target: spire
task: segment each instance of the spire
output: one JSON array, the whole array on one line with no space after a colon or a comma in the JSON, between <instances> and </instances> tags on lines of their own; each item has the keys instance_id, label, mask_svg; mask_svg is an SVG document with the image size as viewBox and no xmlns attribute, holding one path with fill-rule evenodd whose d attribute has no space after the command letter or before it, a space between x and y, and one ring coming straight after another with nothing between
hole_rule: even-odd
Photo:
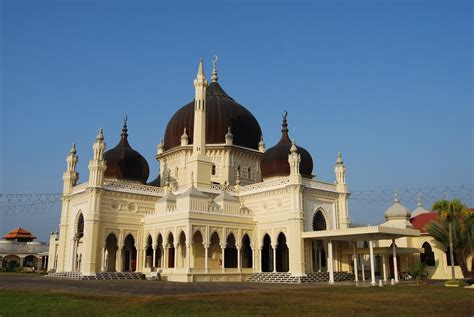
<instances>
[{"instance_id":1,"label":"spire","mask_svg":"<svg viewBox=\"0 0 474 317\"><path fill-rule=\"evenodd\" d=\"M185 146L189 144L189 137L187 133L187 129L185 128L184 128L183 133L181 136L181 146Z\"/></svg>"},{"instance_id":2,"label":"spire","mask_svg":"<svg viewBox=\"0 0 474 317\"><path fill-rule=\"evenodd\" d=\"M338 156L337 159L336 164L341 165L343 164L342 156L341 152L338 152Z\"/></svg>"},{"instance_id":3,"label":"spire","mask_svg":"<svg viewBox=\"0 0 474 317\"><path fill-rule=\"evenodd\" d=\"M213 82L217 82L218 80L217 70L216 65L217 65L218 57L219 56L215 55L212 61L213 65L213 68L211 80Z\"/></svg>"},{"instance_id":4,"label":"spire","mask_svg":"<svg viewBox=\"0 0 474 317\"><path fill-rule=\"evenodd\" d=\"M128 133L127 124L128 116L126 115L125 114L124 121L122 129L121 138L122 143L127 142Z\"/></svg>"},{"instance_id":5,"label":"spire","mask_svg":"<svg viewBox=\"0 0 474 317\"><path fill-rule=\"evenodd\" d=\"M157 147L157 155L162 154L160 153L164 152L164 146L162 137L160 137L160 142Z\"/></svg>"},{"instance_id":6,"label":"spire","mask_svg":"<svg viewBox=\"0 0 474 317\"><path fill-rule=\"evenodd\" d=\"M397 189L394 194L394 203L396 204L400 203L399 197L398 194L398 189Z\"/></svg>"},{"instance_id":7,"label":"spire","mask_svg":"<svg viewBox=\"0 0 474 317\"><path fill-rule=\"evenodd\" d=\"M287 115L287 111L284 111L282 117L282 131L281 129L282 135L282 139L284 139L284 138L289 140L288 136L288 132Z\"/></svg>"},{"instance_id":8,"label":"spire","mask_svg":"<svg viewBox=\"0 0 474 317\"><path fill-rule=\"evenodd\" d=\"M419 191L417 198L417 207L420 207L421 209L422 205L421 194Z\"/></svg>"},{"instance_id":9,"label":"spire","mask_svg":"<svg viewBox=\"0 0 474 317\"><path fill-rule=\"evenodd\" d=\"M291 153L297 153L297 149L296 144L294 139L293 138L292 143L290 150Z\"/></svg>"},{"instance_id":10,"label":"spire","mask_svg":"<svg viewBox=\"0 0 474 317\"><path fill-rule=\"evenodd\" d=\"M103 129L101 128L100 127L98 134L96 138L96 141L103 141L104 139L103 133Z\"/></svg>"},{"instance_id":11,"label":"spire","mask_svg":"<svg viewBox=\"0 0 474 317\"><path fill-rule=\"evenodd\" d=\"M73 143L71 148L69 152L69 155L75 156L77 152L76 149L76 145L77 144Z\"/></svg>"},{"instance_id":12,"label":"spire","mask_svg":"<svg viewBox=\"0 0 474 317\"><path fill-rule=\"evenodd\" d=\"M198 66L198 70L197 74L196 79L198 82L202 82L206 80L205 75L203 69L203 59L201 58Z\"/></svg>"}]
</instances>

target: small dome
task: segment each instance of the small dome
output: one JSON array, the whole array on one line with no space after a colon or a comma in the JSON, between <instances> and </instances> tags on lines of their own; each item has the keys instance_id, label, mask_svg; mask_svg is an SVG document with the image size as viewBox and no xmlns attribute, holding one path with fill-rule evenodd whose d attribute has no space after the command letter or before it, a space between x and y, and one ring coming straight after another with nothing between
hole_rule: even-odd
<instances>
[{"instance_id":1,"label":"small dome","mask_svg":"<svg viewBox=\"0 0 474 317\"><path fill-rule=\"evenodd\" d=\"M131 148L128 142L127 125L125 120L122 130L121 139L117 145L104 153L104 158L106 161L107 168L105 172L105 177L108 178L124 179L125 180L138 181L145 184L149 176L149 166L145 158L138 152Z\"/></svg>"},{"instance_id":2,"label":"small dome","mask_svg":"<svg viewBox=\"0 0 474 317\"><path fill-rule=\"evenodd\" d=\"M410 212L405 206L401 205L399 200L398 197L398 193L395 193L395 195L394 204L385 211L385 218L386 220L399 219L409 219L410 217Z\"/></svg>"},{"instance_id":3,"label":"small dome","mask_svg":"<svg viewBox=\"0 0 474 317\"><path fill-rule=\"evenodd\" d=\"M244 147L258 150L258 145L262 134L258 122L251 112L231 98L222 88L217 81L213 81L207 88L206 93L206 144L222 144L226 143L225 136L230 126L233 136L233 144ZM194 100L178 110L169 121L165 133L164 148L167 150L180 146L184 128L187 129L189 144L193 143L194 121Z\"/></svg>"},{"instance_id":4,"label":"small dome","mask_svg":"<svg viewBox=\"0 0 474 317\"><path fill-rule=\"evenodd\" d=\"M260 164L262 176L264 178L275 176L286 176L290 174L290 166L288 162L288 158L292 145L291 141L288 134L287 122L286 118L287 114L286 111L283 116L282 130L282 135L280 141L274 146L265 151ZM301 155L300 169L300 173L303 177L312 178L313 162L312 158L308 151L302 147L296 145L297 153Z\"/></svg>"},{"instance_id":5,"label":"small dome","mask_svg":"<svg viewBox=\"0 0 474 317\"><path fill-rule=\"evenodd\" d=\"M411 218L413 218L421 214L430 213L430 211L429 211L424 208L423 208L421 199L421 195L419 193L417 203L417 207L411 214Z\"/></svg>"}]
</instances>

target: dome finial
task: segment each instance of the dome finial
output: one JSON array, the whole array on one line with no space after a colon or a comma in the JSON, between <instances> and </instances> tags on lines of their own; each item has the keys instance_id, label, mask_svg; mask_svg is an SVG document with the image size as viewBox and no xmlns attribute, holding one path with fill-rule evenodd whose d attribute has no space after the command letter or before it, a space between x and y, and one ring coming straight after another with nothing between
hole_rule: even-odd
<instances>
[{"instance_id":1,"label":"dome finial","mask_svg":"<svg viewBox=\"0 0 474 317\"><path fill-rule=\"evenodd\" d=\"M125 115L123 124L122 131L121 135L122 139L123 140L127 138L128 134L127 131L128 133L127 125L128 117L129 116Z\"/></svg>"},{"instance_id":2,"label":"dome finial","mask_svg":"<svg viewBox=\"0 0 474 317\"><path fill-rule=\"evenodd\" d=\"M417 198L417 207L422 207L421 194L419 191Z\"/></svg>"},{"instance_id":3,"label":"dome finial","mask_svg":"<svg viewBox=\"0 0 474 317\"><path fill-rule=\"evenodd\" d=\"M339 150L337 159L336 163L339 165L343 164L342 155L340 151Z\"/></svg>"},{"instance_id":4,"label":"dome finial","mask_svg":"<svg viewBox=\"0 0 474 317\"><path fill-rule=\"evenodd\" d=\"M287 137L288 136L288 132L287 115L288 115L287 111L284 111L282 117L282 131L281 129L283 135Z\"/></svg>"},{"instance_id":5,"label":"dome finial","mask_svg":"<svg viewBox=\"0 0 474 317\"><path fill-rule=\"evenodd\" d=\"M76 149L76 145L77 144L73 143L69 153L71 155L75 155L77 153Z\"/></svg>"},{"instance_id":6,"label":"dome finial","mask_svg":"<svg viewBox=\"0 0 474 317\"><path fill-rule=\"evenodd\" d=\"M98 134L96 138L97 141L103 141L104 139L103 133L103 129L101 128L100 127Z\"/></svg>"},{"instance_id":7,"label":"dome finial","mask_svg":"<svg viewBox=\"0 0 474 317\"><path fill-rule=\"evenodd\" d=\"M212 58L213 68L211 80L213 82L217 82L218 80L217 70L216 65L217 65L218 57L219 56L215 55L214 56L213 60Z\"/></svg>"},{"instance_id":8,"label":"dome finial","mask_svg":"<svg viewBox=\"0 0 474 317\"><path fill-rule=\"evenodd\" d=\"M398 189L396 189L394 195L394 203L396 204L400 203L399 197L398 194Z\"/></svg>"},{"instance_id":9,"label":"dome finial","mask_svg":"<svg viewBox=\"0 0 474 317\"><path fill-rule=\"evenodd\" d=\"M293 138L292 143L290 150L291 153L297 153L297 149L295 141L295 138L294 140Z\"/></svg>"}]
</instances>

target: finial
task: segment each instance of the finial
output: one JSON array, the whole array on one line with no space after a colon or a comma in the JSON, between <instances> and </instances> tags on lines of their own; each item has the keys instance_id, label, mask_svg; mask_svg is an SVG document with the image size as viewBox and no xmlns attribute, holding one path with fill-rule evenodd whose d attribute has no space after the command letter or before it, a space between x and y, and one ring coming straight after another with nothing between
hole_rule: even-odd
<instances>
[{"instance_id":1,"label":"finial","mask_svg":"<svg viewBox=\"0 0 474 317\"><path fill-rule=\"evenodd\" d=\"M127 131L128 133L127 125L128 117L129 116L125 115L123 124L121 136L122 136L122 140L126 139L126 138L128 135Z\"/></svg>"},{"instance_id":2,"label":"finial","mask_svg":"<svg viewBox=\"0 0 474 317\"><path fill-rule=\"evenodd\" d=\"M398 194L398 190L397 188L394 194L394 203L398 204L400 202Z\"/></svg>"},{"instance_id":3,"label":"finial","mask_svg":"<svg viewBox=\"0 0 474 317\"><path fill-rule=\"evenodd\" d=\"M420 191L418 194L417 201L417 207L422 207L421 195Z\"/></svg>"},{"instance_id":4,"label":"finial","mask_svg":"<svg viewBox=\"0 0 474 317\"><path fill-rule=\"evenodd\" d=\"M188 137L187 132L187 128L185 128L183 129L183 133L181 137L182 138L187 138ZM160 142L161 144L161 139Z\"/></svg>"},{"instance_id":5,"label":"finial","mask_svg":"<svg viewBox=\"0 0 474 317\"><path fill-rule=\"evenodd\" d=\"M197 77L201 77L199 76L206 77L204 76L203 65L203 59L201 58L199 63Z\"/></svg>"},{"instance_id":6,"label":"finial","mask_svg":"<svg viewBox=\"0 0 474 317\"><path fill-rule=\"evenodd\" d=\"M282 119L282 130L281 130L283 134L287 135L288 133L287 116L287 111L284 111L282 117L283 121Z\"/></svg>"},{"instance_id":7,"label":"finial","mask_svg":"<svg viewBox=\"0 0 474 317\"><path fill-rule=\"evenodd\" d=\"M69 153L71 155L75 155L77 153L76 149L76 145L77 144L73 143Z\"/></svg>"},{"instance_id":8,"label":"finial","mask_svg":"<svg viewBox=\"0 0 474 317\"><path fill-rule=\"evenodd\" d=\"M160 143L158 144L162 145L163 143L163 139L164 138L160 137Z\"/></svg>"},{"instance_id":9,"label":"finial","mask_svg":"<svg viewBox=\"0 0 474 317\"><path fill-rule=\"evenodd\" d=\"M295 138L294 140L293 138L292 143L290 150L291 153L295 153L297 152L297 148L295 142Z\"/></svg>"},{"instance_id":10,"label":"finial","mask_svg":"<svg viewBox=\"0 0 474 317\"><path fill-rule=\"evenodd\" d=\"M341 152L338 152L338 155L336 163L340 165L343 164L342 156Z\"/></svg>"},{"instance_id":11,"label":"finial","mask_svg":"<svg viewBox=\"0 0 474 317\"><path fill-rule=\"evenodd\" d=\"M126 115L125 114L123 126L125 128L127 128L127 124L128 116Z\"/></svg>"},{"instance_id":12,"label":"finial","mask_svg":"<svg viewBox=\"0 0 474 317\"><path fill-rule=\"evenodd\" d=\"M214 57L212 61L213 65L213 68L211 80L213 82L217 82L218 80L217 70L216 65L217 65L218 57L217 55L214 55Z\"/></svg>"},{"instance_id":13,"label":"finial","mask_svg":"<svg viewBox=\"0 0 474 317\"><path fill-rule=\"evenodd\" d=\"M228 128L227 132L225 136L227 138L232 138L233 136L233 134L231 132L231 128L229 125Z\"/></svg>"},{"instance_id":14,"label":"finial","mask_svg":"<svg viewBox=\"0 0 474 317\"><path fill-rule=\"evenodd\" d=\"M97 141L103 141L104 139L103 133L103 129L101 128L100 127L98 134L96 138Z\"/></svg>"},{"instance_id":15,"label":"finial","mask_svg":"<svg viewBox=\"0 0 474 317\"><path fill-rule=\"evenodd\" d=\"M264 145L263 135L261 135L260 140L258 145L259 149L259 151L263 153L265 150L265 143Z\"/></svg>"}]
</instances>

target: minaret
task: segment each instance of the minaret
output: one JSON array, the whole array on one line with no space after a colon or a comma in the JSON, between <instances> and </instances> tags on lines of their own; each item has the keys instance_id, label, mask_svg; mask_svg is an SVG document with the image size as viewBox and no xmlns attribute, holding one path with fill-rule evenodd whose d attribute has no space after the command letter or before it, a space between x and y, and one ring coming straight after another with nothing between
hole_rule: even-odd
<instances>
[{"instance_id":1,"label":"minaret","mask_svg":"<svg viewBox=\"0 0 474 317\"><path fill-rule=\"evenodd\" d=\"M348 205L348 200L349 196L348 189L345 179L346 172L346 168L343 162L341 152L338 152L338 156L336 162L335 168L336 182L336 190L340 193L337 202L338 206L337 210L338 212L338 216L339 228L347 228L350 222L349 218Z\"/></svg>"},{"instance_id":2,"label":"minaret","mask_svg":"<svg viewBox=\"0 0 474 317\"><path fill-rule=\"evenodd\" d=\"M107 167L104 159L105 143L102 129L100 129L93 146L93 157L89 164L89 174L88 193L89 193L87 209L84 210L84 228L83 249L81 265L80 269L83 275L93 275L100 270L100 254L99 249L101 246L100 242L101 208L103 191L102 189L105 171ZM126 119L125 117L124 125L122 131L122 137L126 137L127 130Z\"/></svg>"},{"instance_id":3,"label":"minaret","mask_svg":"<svg viewBox=\"0 0 474 317\"><path fill-rule=\"evenodd\" d=\"M63 195L67 195L71 193L72 193L72 189L76 184L77 181L79 177L79 175L76 171L76 165L78 161L78 157L76 153L76 146L73 142L73 144L66 159L67 165L67 169L63 174Z\"/></svg>"},{"instance_id":4,"label":"minaret","mask_svg":"<svg viewBox=\"0 0 474 317\"><path fill-rule=\"evenodd\" d=\"M189 166L187 174L188 176L187 184L189 185L205 187L209 186L211 181L211 173L212 163L206 155L206 92L208 84L203 69L203 60L201 59L198 69L197 75L194 81L195 92L194 111L193 149L193 152L187 165ZM193 173L194 177L189 176Z\"/></svg>"},{"instance_id":5,"label":"minaret","mask_svg":"<svg viewBox=\"0 0 474 317\"><path fill-rule=\"evenodd\" d=\"M193 147L193 152L200 154L205 155L206 131L206 91L208 84L203 71L203 61L202 58L199 64L197 76L194 82L195 91L194 122Z\"/></svg>"},{"instance_id":6,"label":"minaret","mask_svg":"<svg viewBox=\"0 0 474 317\"><path fill-rule=\"evenodd\" d=\"M96 142L94 142L93 147L93 159L89 163L89 187L98 187L102 186L104 175L106 168L106 163L103 157L106 144L102 141L104 140L103 131L101 127L96 138ZM125 118L124 128L126 129L126 120Z\"/></svg>"},{"instance_id":7,"label":"minaret","mask_svg":"<svg viewBox=\"0 0 474 317\"><path fill-rule=\"evenodd\" d=\"M288 162L290 166L290 183L295 183L293 182L301 183L302 180L300 172L301 155L298 152L298 150L294 139L293 138L292 143L290 150L290 154L288 156Z\"/></svg>"}]
</instances>

